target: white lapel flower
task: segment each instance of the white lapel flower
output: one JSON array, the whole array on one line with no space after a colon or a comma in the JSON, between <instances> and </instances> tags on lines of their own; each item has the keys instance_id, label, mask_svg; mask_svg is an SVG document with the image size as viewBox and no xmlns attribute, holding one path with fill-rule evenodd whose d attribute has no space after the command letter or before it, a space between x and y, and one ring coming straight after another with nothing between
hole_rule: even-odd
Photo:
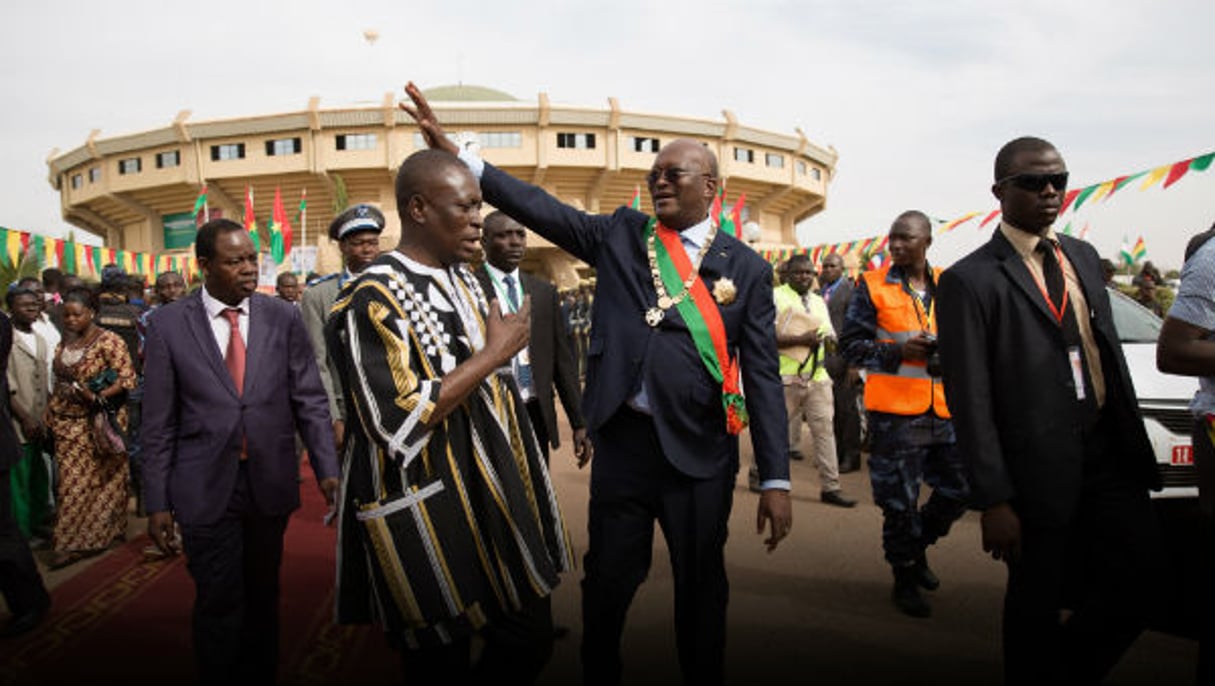
<instances>
[{"instance_id":1,"label":"white lapel flower","mask_svg":"<svg viewBox=\"0 0 1215 686\"><path fill-rule=\"evenodd\" d=\"M737 291L734 283L728 278L722 277L717 280L713 286L712 295L719 305L729 305L736 299Z\"/></svg>"}]
</instances>

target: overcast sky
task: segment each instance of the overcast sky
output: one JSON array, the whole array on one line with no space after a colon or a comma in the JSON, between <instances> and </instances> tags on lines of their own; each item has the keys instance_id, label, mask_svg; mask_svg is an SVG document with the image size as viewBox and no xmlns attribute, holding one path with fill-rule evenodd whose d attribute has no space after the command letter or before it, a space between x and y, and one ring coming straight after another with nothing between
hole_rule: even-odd
<instances>
[{"instance_id":1,"label":"overcast sky","mask_svg":"<svg viewBox=\"0 0 1215 686\"><path fill-rule=\"evenodd\" d=\"M292 3L68 0L56 3L7 3L0 11L0 84L5 95L0 122L5 142L0 225L59 236L67 229L47 178L46 156L80 146L94 127L105 137L164 126L183 108L196 120L303 109L313 94L326 106L376 102L411 78L424 87L459 82L497 87L527 101L545 91L555 103L603 107L612 95L628 110L719 119L727 108L743 123L784 133L799 125L814 143L835 146L841 157L825 211L798 227L805 246L884 234L895 214L912 207L944 219L997 208L990 192L992 158L1000 145L1019 134L1039 135L1060 147L1076 188L1215 150L1215 77L1210 50L1215 4L1209 0L1155 2L1024 0L1012 3L877 1L592 2L551 0L406 2L298 0ZM1176 266L1186 238L1215 221L1215 168L1163 190L1129 187L1108 201L1084 208L1073 222L1104 255L1115 256L1124 237L1145 236L1150 260ZM944 265L982 242L990 233L973 222L938 238L930 257ZM367 28L380 34L373 44L363 38Z\"/></svg>"}]
</instances>

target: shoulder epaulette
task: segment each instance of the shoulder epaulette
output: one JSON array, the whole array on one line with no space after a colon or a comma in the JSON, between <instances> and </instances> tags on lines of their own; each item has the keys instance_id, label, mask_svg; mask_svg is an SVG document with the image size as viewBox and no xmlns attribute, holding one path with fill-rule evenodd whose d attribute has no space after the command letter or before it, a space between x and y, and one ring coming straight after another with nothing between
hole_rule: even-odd
<instances>
[{"instance_id":1,"label":"shoulder epaulette","mask_svg":"<svg viewBox=\"0 0 1215 686\"><path fill-rule=\"evenodd\" d=\"M336 279L340 276L340 272L334 272L314 279L306 283L307 286L314 286L321 283L332 280Z\"/></svg>"}]
</instances>

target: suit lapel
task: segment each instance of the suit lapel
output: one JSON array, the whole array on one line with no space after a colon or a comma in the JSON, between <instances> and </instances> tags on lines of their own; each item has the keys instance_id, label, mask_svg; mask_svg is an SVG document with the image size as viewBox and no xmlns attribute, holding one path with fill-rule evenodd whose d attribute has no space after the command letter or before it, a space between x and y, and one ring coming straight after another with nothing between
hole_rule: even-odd
<instances>
[{"instance_id":1,"label":"suit lapel","mask_svg":"<svg viewBox=\"0 0 1215 686\"><path fill-rule=\"evenodd\" d=\"M719 230L715 235L712 244L702 260L698 270L702 275L710 277L714 280L721 277L725 272L725 268L730 256L730 246ZM711 292L712 286L709 279L705 278L705 285Z\"/></svg>"},{"instance_id":2,"label":"suit lapel","mask_svg":"<svg viewBox=\"0 0 1215 686\"><path fill-rule=\"evenodd\" d=\"M255 293L250 296L249 303L250 311L249 315L248 342L246 348L246 365L244 395L249 394L257 377L253 370L262 368L261 360L268 352L272 325L267 320L270 315L269 301ZM281 351L284 355L288 351Z\"/></svg>"},{"instance_id":3,"label":"suit lapel","mask_svg":"<svg viewBox=\"0 0 1215 686\"><path fill-rule=\"evenodd\" d=\"M1089 273L1086 268L1086 264L1075 250L1075 246L1068 237L1060 236L1060 246L1071 265L1081 286L1090 309L1093 309L1094 298L1093 289L1105 287L1103 282L1099 280L1099 275Z\"/></svg>"},{"instance_id":4,"label":"suit lapel","mask_svg":"<svg viewBox=\"0 0 1215 686\"><path fill-rule=\"evenodd\" d=\"M708 250L705 254L697 268L698 275L707 290L712 293L715 282L726 274L728 264L731 254L730 244L721 233L717 232ZM687 325L678 307L671 307L665 320L666 325L673 325L677 328L686 329ZM695 254L688 254L689 262L694 258ZM647 277L652 280L647 266ZM653 291L652 284L649 289ZM688 246L684 245L685 251Z\"/></svg>"},{"instance_id":5,"label":"suit lapel","mask_svg":"<svg viewBox=\"0 0 1215 686\"><path fill-rule=\"evenodd\" d=\"M1013 283L1026 297L1035 309L1051 323L1057 326L1058 322L1047 306L1046 301L1039 286L1020 255L997 227L992 242L996 257L1003 271Z\"/></svg>"},{"instance_id":6,"label":"suit lapel","mask_svg":"<svg viewBox=\"0 0 1215 686\"><path fill-rule=\"evenodd\" d=\"M215 340L215 336L200 295L195 294L187 305L190 309L189 315L185 318L192 338L198 346L201 355L228 391L234 395L238 395L233 381L224 363L223 356Z\"/></svg>"}]
</instances>

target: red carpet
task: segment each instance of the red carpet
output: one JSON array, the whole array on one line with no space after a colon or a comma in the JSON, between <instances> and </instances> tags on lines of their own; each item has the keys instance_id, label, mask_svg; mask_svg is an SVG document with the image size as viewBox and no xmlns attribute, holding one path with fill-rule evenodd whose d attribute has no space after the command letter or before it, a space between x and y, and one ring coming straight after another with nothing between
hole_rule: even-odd
<instances>
[{"instance_id":1,"label":"red carpet","mask_svg":"<svg viewBox=\"0 0 1215 686\"><path fill-rule=\"evenodd\" d=\"M188 684L196 682L190 638L190 617L194 589L183 558L147 561L141 553L151 540L141 535L52 590L52 611L37 631L17 641L0 643L0 684L64 684L80 682L99 684ZM366 680L400 682L399 662L376 627L337 626L332 622L336 531L322 524L325 505L309 469L305 468L301 493L304 506L292 516L286 533L282 571L280 677L281 684L344 684Z\"/></svg>"}]
</instances>

